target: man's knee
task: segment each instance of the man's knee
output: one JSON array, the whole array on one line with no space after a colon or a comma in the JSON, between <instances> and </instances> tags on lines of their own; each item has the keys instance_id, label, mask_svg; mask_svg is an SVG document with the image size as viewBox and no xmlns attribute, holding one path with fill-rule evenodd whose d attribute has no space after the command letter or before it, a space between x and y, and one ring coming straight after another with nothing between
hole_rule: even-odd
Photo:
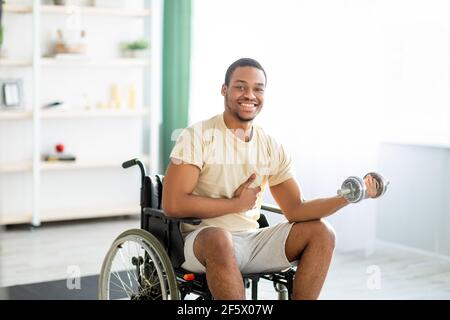
<instances>
[{"instance_id":1,"label":"man's knee","mask_svg":"<svg viewBox=\"0 0 450 320\"><path fill-rule=\"evenodd\" d=\"M312 240L324 245L326 247L332 249L330 250L334 250L335 246L336 238L336 234L334 228L326 221L322 219L312 222L314 223L312 233Z\"/></svg>"},{"instance_id":2,"label":"man's knee","mask_svg":"<svg viewBox=\"0 0 450 320\"><path fill-rule=\"evenodd\" d=\"M206 228L199 232L194 242L194 252L197 257L202 264L205 265L207 264L208 260L212 260L216 262L228 263L229 261L234 259L234 248L231 233L221 228L211 227Z\"/></svg>"},{"instance_id":3,"label":"man's knee","mask_svg":"<svg viewBox=\"0 0 450 320\"><path fill-rule=\"evenodd\" d=\"M306 222L294 223L293 230L298 236L305 237L306 243L310 243L319 244L329 248L334 249L335 245L335 229L326 221L322 219L313 221Z\"/></svg>"}]
</instances>

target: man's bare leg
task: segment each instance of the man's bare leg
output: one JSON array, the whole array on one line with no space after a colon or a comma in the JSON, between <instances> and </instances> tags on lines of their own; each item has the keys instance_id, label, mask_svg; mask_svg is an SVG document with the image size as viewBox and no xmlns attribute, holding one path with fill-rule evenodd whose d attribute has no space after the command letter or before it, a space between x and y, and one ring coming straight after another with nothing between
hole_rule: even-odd
<instances>
[{"instance_id":1,"label":"man's bare leg","mask_svg":"<svg viewBox=\"0 0 450 320\"><path fill-rule=\"evenodd\" d=\"M298 267L295 276L293 287L292 299L308 299L310 300L318 298L327 274L334 250L335 242L335 237L333 229L329 224L321 220L299 223L295 223L292 227L287 239L285 248L287 257L289 261L299 260Z\"/></svg>"},{"instance_id":2,"label":"man's bare leg","mask_svg":"<svg viewBox=\"0 0 450 320\"><path fill-rule=\"evenodd\" d=\"M206 267L206 276L209 289L216 300L240 300L245 299L245 291L242 276L236 261L231 235L228 231L220 228L210 227L199 232L194 242L194 253L199 261Z\"/></svg>"}]
</instances>

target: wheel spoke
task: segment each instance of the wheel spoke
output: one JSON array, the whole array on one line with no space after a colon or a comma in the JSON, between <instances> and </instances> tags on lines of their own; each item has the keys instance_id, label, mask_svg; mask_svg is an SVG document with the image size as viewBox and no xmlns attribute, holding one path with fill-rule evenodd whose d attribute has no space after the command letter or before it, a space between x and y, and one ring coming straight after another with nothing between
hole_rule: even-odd
<instances>
[{"instance_id":1,"label":"wheel spoke","mask_svg":"<svg viewBox=\"0 0 450 320\"><path fill-rule=\"evenodd\" d=\"M162 263L157 255L158 261L157 260L156 263L158 263L158 267L155 266L157 273L160 285L161 292L163 296L164 299L167 299L167 292L166 285L164 281L164 275L162 270L164 270L163 266L159 265ZM149 252L151 257L153 257L154 257L155 253L156 252ZM155 263L155 259L153 258L153 262Z\"/></svg>"},{"instance_id":2,"label":"wheel spoke","mask_svg":"<svg viewBox=\"0 0 450 320\"><path fill-rule=\"evenodd\" d=\"M178 298L177 279L170 264L170 260L162 246L154 236L141 229L134 229L125 232L115 241L113 247L109 250L104 262L100 278L99 294L99 298L140 299L162 300Z\"/></svg>"},{"instance_id":3,"label":"wheel spoke","mask_svg":"<svg viewBox=\"0 0 450 320\"><path fill-rule=\"evenodd\" d=\"M110 273L115 276L120 282L122 285L122 286L124 290L126 286L130 291L132 294L133 290L124 283L121 278L117 271Z\"/></svg>"},{"instance_id":4,"label":"wheel spoke","mask_svg":"<svg viewBox=\"0 0 450 320\"><path fill-rule=\"evenodd\" d=\"M131 282L131 279L129 269L126 264L127 263L124 257L123 258L123 254L121 250L119 252L122 260L122 264L123 263L125 267L125 271L127 274L130 285L130 287L134 287L133 286Z\"/></svg>"},{"instance_id":5,"label":"wheel spoke","mask_svg":"<svg viewBox=\"0 0 450 320\"><path fill-rule=\"evenodd\" d=\"M132 298L131 297L129 293L124 287L119 285L113 281L111 279L110 284L115 286L116 286L116 287L121 289L120 292L125 292L128 297L128 298ZM115 289L114 291L120 291L116 289ZM111 288L108 289L111 291Z\"/></svg>"},{"instance_id":6,"label":"wheel spoke","mask_svg":"<svg viewBox=\"0 0 450 320\"><path fill-rule=\"evenodd\" d=\"M133 272L129 271L128 271L134 279L136 282L139 287L140 285L138 278L139 275L137 275L134 273L135 269L136 268L132 268L130 269L134 271ZM140 256L141 256L139 251L137 251L136 253L136 257L138 260ZM134 255L129 253L130 259L131 260L133 256ZM127 250L128 252L130 251L128 250ZM127 248L129 247L128 245Z\"/></svg>"},{"instance_id":7,"label":"wheel spoke","mask_svg":"<svg viewBox=\"0 0 450 320\"><path fill-rule=\"evenodd\" d=\"M123 248L125 243L120 247L125 251L127 251L129 257L128 258L124 258L123 253L120 249L119 252L121 259L122 264L124 267L124 271L126 271L129 279L130 284L131 288L133 286L132 281L131 277L130 279L130 274L139 286L139 282L134 273L134 272L129 271L134 269L134 268L128 264L131 260L133 256L131 255L129 250L128 249L129 245L125 246L127 248L126 250Z\"/></svg>"}]
</instances>

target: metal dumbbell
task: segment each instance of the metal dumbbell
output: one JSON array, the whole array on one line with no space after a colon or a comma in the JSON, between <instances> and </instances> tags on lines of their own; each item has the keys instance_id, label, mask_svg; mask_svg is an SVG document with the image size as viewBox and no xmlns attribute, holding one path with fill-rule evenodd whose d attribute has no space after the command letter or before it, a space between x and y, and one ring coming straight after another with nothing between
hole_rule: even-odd
<instances>
[{"instance_id":1,"label":"metal dumbbell","mask_svg":"<svg viewBox=\"0 0 450 320\"><path fill-rule=\"evenodd\" d=\"M359 202L368 197L367 189L364 180L369 174L376 181L377 187L377 192L375 198L379 197L385 193L390 182L381 175L375 172L371 172L366 174L363 179L356 176L351 176L342 183L341 188L337 192L337 194L344 197L350 202L355 203Z\"/></svg>"}]
</instances>

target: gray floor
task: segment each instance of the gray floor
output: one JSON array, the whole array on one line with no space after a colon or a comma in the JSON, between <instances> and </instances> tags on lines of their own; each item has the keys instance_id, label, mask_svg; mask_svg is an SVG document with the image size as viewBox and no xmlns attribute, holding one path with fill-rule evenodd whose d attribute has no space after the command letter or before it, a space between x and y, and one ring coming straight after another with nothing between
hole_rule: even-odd
<instances>
[{"instance_id":1,"label":"gray floor","mask_svg":"<svg viewBox=\"0 0 450 320\"><path fill-rule=\"evenodd\" d=\"M64 279L73 274L74 270L79 270L82 276L98 274L105 254L115 237L125 230L139 226L139 220L135 218L117 218L110 220L99 220L46 225L33 230L27 227L10 229L0 233L0 287L60 279ZM380 244L376 248L375 253L367 257L360 253L336 253L320 299L450 299L450 260L404 250ZM261 299L277 299L271 283L261 281L259 293Z\"/></svg>"}]
</instances>

